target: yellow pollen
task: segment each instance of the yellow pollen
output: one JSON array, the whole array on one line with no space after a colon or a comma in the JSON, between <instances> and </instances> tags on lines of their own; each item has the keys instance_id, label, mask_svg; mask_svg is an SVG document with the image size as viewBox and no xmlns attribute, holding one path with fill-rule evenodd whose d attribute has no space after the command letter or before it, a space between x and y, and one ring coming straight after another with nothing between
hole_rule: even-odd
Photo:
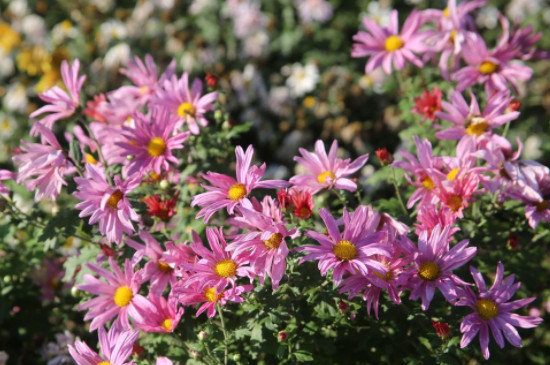
<instances>
[{"instance_id":1,"label":"yellow pollen","mask_svg":"<svg viewBox=\"0 0 550 365\"><path fill-rule=\"evenodd\" d=\"M353 259L357 257L357 250L355 246L349 241L345 240L341 240L335 246L334 245L333 252L338 259L348 261Z\"/></svg>"},{"instance_id":2,"label":"yellow pollen","mask_svg":"<svg viewBox=\"0 0 550 365\"><path fill-rule=\"evenodd\" d=\"M244 184L237 183L230 187L228 194L229 199L236 201L240 200L241 199L247 195L247 193L246 188Z\"/></svg>"},{"instance_id":3,"label":"yellow pollen","mask_svg":"<svg viewBox=\"0 0 550 365\"><path fill-rule=\"evenodd\" d=\"M420 266L418 270L418 273L421 278L428 281L433 281L437 279L440 275L440 268L436 263L432 262L425 262L420 265Z\"/></svg>"},{"instance_id":4,"label":"yellow pollen","mask_svg":"<svg viewBox=\"0 0 550 365\"><path fill-rule=\"evenodd\" d=\"M148 153L153 157L158 157L164 154L166 150L166 144L164 140L160 137L153 137L149 142L147 148Z\"/></svg>"},{"instance_id":5,"label":"yellow pollen","mask_svg":"<svg viewBox=\"0 0 550 365\"><path fill-rule=\"evenodd\" d=\"M113 210L118 210L118 204L120 200L124 197L124 195L120 190L116 190L109 198L107 202L107 206L108 206Z\"/></svg>"},{"instance_id":6,"label":"yellow pollen","mask_svg":"<svg viewBox=\"0 0 550 365\"><path fill-rule=\"evenodd\" d=\"M279 233L273 233L269 239L264 241L265 246L266 246L272 249L278 249L283 240L283 235Z\"/></svg>"},{"instance_id":7,"label":"yellow pollen","mask_svg":"<svg viewBox=\"0 0 550 365\"><path fill-rule=\"evenodd\" d=\"M316 103L316 99L314 97L310 96L304 98L303 103L304 107L308 108L312 108Z\"/></svg>"},{"instance_id":8,"label":"yellow pollen","mask_svg":"<svg viewBox=\"0 0 550 365\"><path fill-rule=\"evenodd\" d=\"M218 262L215 267L215 271L218 276L222 278L227 278L235 276L237 268L237 264L232 260L230 259L226 259Z\"/></svg>"},{"instance_id":9,"label":"yellow pollen","mask_svg":"<svg viewBox=\"0 0 550 365\"><path fill-rule=\"evenodd\" d=\"M180 117L185 118L189 116L194 117L195 115L195 108L192 104L187 102L182 102L178 108L177 113Z\"/></svg>"},{"instance_id":10,"label":"yellow pollen","mask_svg":"<svg viewBox=\"0 0 550 365\"><path fill-rule=\"evenodd\" d=\"M472 117L468 124L467 125L466 130L469 135L474 135L481 136L481 135L489 130L489 125L485 119L481 117Z\"/></svg>"},{"instance_id":11,"label":"yellow pollen","mask_svg":"<svg viewBox=\"0 0 550 365\"><path fill-rule=\"evenodd\" d=\"M447 18L450 16L450 12L448 7L444 9L443 12L443 16Z\"/></svg>"},{"instance_id":12,"label":"yellow pollen","mask_svg":"<svg viewBox=\"0 0 550 365\"><path fill-rule=\"evenodd\" d=\"M158 270L164 273L169 273L173 272L173 268L168 265L167 263L160 261L158 261L157 264Z\"/></svg>"},{"instance_id":13,"label":"yellow pollen","mask_svg":"<svg viewBox=\"0 0 550 365\"><path fill-rule=\"evenodd\" d=\"M483 320L489 320L497 316L498 314L498 307L494 300L488 299L481 299L476 302L476 308L479 315Z\"/></svg>"},{"instance_id":14,"label":"yellow pollen","mask_svg":"<svg viewBox=\"0 0 550 365\"><path fill-rule=\"evenodd\" d=\"M391 270L389 270L385 273L387 274L382 274L378 272L374 271L373 272L376 276L383 280L387 282L391 280L393 278L393 274Z\"/></svg>"},{"instance_id":15,"label":"yellow pollen","mask_svg":"<svg viewBox=\"0 0 550 365\"><path fill-rule=\"evenodd\" d=\"M456 195L453 195L449 198L449 202L446 204L455 212L459 211L462 206L463 201L461 197Z\"/></svg>"},{"instance_id":16,"label":"yellow pollen","mask_svg":"<svg viewBox=\"0 0 550 365\"><path fill-rule=\"evenodd\" d=\"M435 186L433 180L428 176L427 176L421 180L421 183L423 187L429 190L431 190L435 188Z\"/></svg>"},{"instance_id":17,"label":"yellow pollen","mask_svg":"<svg viewBox=\"0 0 550 365\"><path fill-rule=\"evenodd\" d=\"M111 365L111 363L106 361L101 361L101 362L96 365Z\"/></svg>"},{"instance_id":18,"label":"yellow pollen","mask_svg":"<svg viewBox=\"0 0 550 365\"><path fill-rule=\"evenodd\" d=\"M447 174L446 179L449 180L455 180L456 177L460 170L458 169L460 168L454 168Z\"/></svg>"},{"instance_id":19,"label":"yellow pollen","mask_svg":"<svg viewBox=\"0 0 550 365\"><path fill-rule=\"evenodd\" d=\"M490 61L484 61L479 67L479 72L484 75L488 75L493 73L497 71L498 69L498 65Z\"/></svg>"},{"instance_id":20,"label":"yellow pollen","mask_svg":"<svg viewBox=\"0 0 550 365\"><path fill-rule=\"evenodd\" d=\"M401 37L394 35L392 35L385 39L385 50L388 52L392 52L402 48L404 45L403 41L402 41Z\"/></svg>"},{"instance_id":21,"label":"yellow pollen","mask_svg":"<svg viewBox=\"0 0 550 365\"><path fill-rule=\"evenodd\" d=\"M222 292L218 294L216 288L214 287L210 287L206 289L204 293L205 297L208 302L215 302L219 301L222 298L223 294L223 290Z\"/></svg>"},{"instance_id":22,"label":"yellow pollen","mask_svg":"<svg viewBox=\"0 0 550 365\"><path fill-rule=\"evenodd\" d=\"M122 286L117 289L114 296L113 301L114 299L115 304L121 307L127 306L129 304L133 297L133 293L130 287L126 286Z\"/></svg>"},{"instance_id":23,"label":"yellow pollen","mask_svg":"<svg viewBox=\"0 0 550 365\"><path fill-rule=\"evenodd\" d=\"M60 25L61 28L66 31L70 30L72 28L72 24L69 20L65 20L61 22Z\"/></svg>"},{"instance_id":24,"label":"yellow pollen","mask_svg":"<svg viewBox=\"0 0 550 365\"><path fill-rule=\"evenodd\" d=\"M90 154L86 154L85 157L85 162L91 164L97 164L98 161L94 158L94 156Z\"/></svg>"},{"instance_id":25,"label":"yellow pollen","mask_svg":"<svg viewBox=\"0 0 550 365\"><path fill-rule=\"evenodd\" d=\"M140 90L141 95L145 95L148 91L149 90L147 86L142 86Z\"/></svg>"},{"instance_id":26,"label":"yellow pollen","mask_svg":"<svg viewBox=\"0 0 550 365\"><path fill-rule=\"evenodd\" d=\"M58 279L56 278L52 278L50 281L50 286L53 290L57 290L61 288L61 285Z\"/></svg>"},{"instance_id":27,"label":"yellow pollen","mask_svg":"<svg viewBox=\"0 0 550 365\"><path fill-rule=\"evenodd\" d=\"M323 183L325 182L327 178L329 178L333 181L335 178L335 174L330 171L325 171L323 172L317 176L317 180L319 183Z\"/></svg>"},{"instance_id":28,"label":"yellow pollen","mask_svg":"<svg viewBox=\"0 0 550 365\"><path fill-rule=\"evenodd\" d=\"M535 204L536 208L536 211L540 213L548 209L550 204L549 201L545 200L542 201Z\"/></svg>"},{"instance_id":29,"label":"yellow pollen","mask_svg":"<svg viewBox=\"0 0 550 365\"><path fill-rule=\"evenodd\" d=\"M164 320L161 325L166 331L172 332L172 319L168 318Z\"/></svg>"},{"instance_id":30,"label":"yellow pollen","mask_svg":"<svg viewBox=\"0 0 550 365\"><path fill-rule=\"evenodd\" d=\"M454 44L457 31L456 30L452 30L454 31L451 31L449 41Z\"/></svg>"}]
</instances>

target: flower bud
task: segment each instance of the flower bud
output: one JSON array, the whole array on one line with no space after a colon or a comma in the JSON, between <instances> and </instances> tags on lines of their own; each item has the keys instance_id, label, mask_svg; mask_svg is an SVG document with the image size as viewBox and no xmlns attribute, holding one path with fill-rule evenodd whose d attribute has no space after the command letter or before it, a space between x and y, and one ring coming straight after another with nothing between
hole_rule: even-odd
<instances>
[{"instance_id":1,"label":"flower bud","mask_svg":"<svg viewBox=\"0 0 550 365\"><path fill-rule=\"evenodd\" d=\"M279 331L278 334L278 340L279 342L283 342L287 340L289 335L288 334L286 331Z\"/></svg>"},{"instance_id":2,"label":"flower bud","mask_svg":"<svg viewBox=\"0 0 550 365\"><path fill-rule=\"evenodd\" d=\"M290 207L292 203L291 200L291 196L287 191L286 189L282 189L277 191L277 197L279 202L282 209L286 209Z\"/></svg>"},{"instance_id":3,"label":"flower bud","mask_svg":"<svg viewBox=\"0 0 550 365\"><path fill-rule=\"evenodd\" d=\"M132 161L134 158L134 156L132 155L127 155L126 157L127 161Z\"/></svg>"},{"instance_id":4,"label":"flower bud","mask_svg":"<svg viewBox=\"0 0 550 365\"><path fill-rule=\"evenodd\" d=\"M385 148L381 148L375 151L376 155L380 161L381 165L385 166L390 164L394 161L392 154L388 152L389 151Z\"/></svg>"},{"instance_id":5,"label":"flower bud","mask_svg":"<svg viewBox=\"0 0 550 365\"><path fill-rule=\"evenodd\" d=\"M232 355L232 357L233 361L238 362L240 360L241 356L239 353L236 353Z\"/></svg>"},{"instance_id":6,"label":"flower bud","mask_svg":"<svg viewBox=\"0 0 550 365\"><path fill-rule=\"evenodd\" d=\"M218 121L222 119L223 118L223 114L222 111L218 110L217 109L214 113L214 118Z\"/></svg>"},{"instance_id":7,"label":"flower bud","mask_svg":"<svg viewBox=\"0 0 550 365\"><path fill-rule=\"evenodd\" d=\"M507 246L510 250L514 250L518 249L519 245L519 241L517 236L512 233L510 233L509 238L507 242Z\"/></svg>"},{"instance_id":8,"label":"flower bud","mask_svg":"<svg viewBox=\"0 0 550 365\"><path fill-rule=\"evenodd\" d=\"M76 298L79 296L79 288L78 290L77 286L73 286L72 288L71 286L71 291L70 291L72 296Z\"/></svg>"},{"instance_id":9,"label":"flower bud","mask_svg":"<svg viewBox=\"0 0 550 365\"><path fill-rule=\"evenodd\" d=\"M197 336L200 341L204 341L207 337L208 336L207 332L203 331L200 331Z\"/></svg>"},{"instance_id":10,"label":"flower bud","mask_svg":"<svg viewBox=\"0 0 550 365\"><path fill-rule=\"evenodd\" d=\"M159 185L161 189L165 190L169 188L170 184L168 180L164 179L160 181Z\"/></svg>"},{"instance_id":11,"label":"flower bud","mask_svg":"<svg viewBox=\"0 0 550 365\"><path fill-rule=\"evenodd\" d=\"M218 78L210 73L208 72L206 72L205 78L206 82L209 87L214 88L217 86L218 82Z\"/></svg>"},{"instance_id":12,"label":"flower bud","mask_svg":"<svg viewBox=\"0 0 550 365\"><path fill-rule=\"evenodd\" d=\"M338 307L340 311L344 313L348 311L349 309L349 305L342 300L340 299L338 303Z\"/></svg>"},{"instance_id":13,"label":"flower bud","mask_svg":"<svg viewBox=\"0 0 550 365\"><path fill-rule=\"evenodd\" d=\"M450 329L448 324L449 323L433 321L432 319L432 325L436 331L437 334L442 338L446 338L450 336L451 334Z\"/></svg>"}]
</instances>

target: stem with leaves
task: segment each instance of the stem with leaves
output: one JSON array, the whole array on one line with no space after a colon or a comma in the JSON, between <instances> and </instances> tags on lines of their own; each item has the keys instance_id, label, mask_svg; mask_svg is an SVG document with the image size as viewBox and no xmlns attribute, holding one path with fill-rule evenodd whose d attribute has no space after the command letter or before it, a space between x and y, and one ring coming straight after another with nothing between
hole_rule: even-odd
<instances>
[{"instance_id":1,"label":"stem with leaves","mask_svg":"<svg viewBox=\"0 0 550 365\"><path fill-rule=\"evenodd\" d=\"M221 306L218 302L218 304L216 304L218 313L219 313L221 325L221 329L223 333L224 337L224 365L227 365L228 359L228 336L223 315L223 311Z\"/></svg>"},{"instance_id":2,"label":"stem with leaves","mask_svg":"<svg viewBox=\"0 0 550 365\"><path fill-rule=\"evenodd\" d=\"M402 210L405 215L408 216L409 213L408 212L403 201L399 188L397 184L397 179L396 177L394 168L392 168L392 175L393 177L392 182L394 186L396 193L398 199Z\"/></svg>"}]
</instances>

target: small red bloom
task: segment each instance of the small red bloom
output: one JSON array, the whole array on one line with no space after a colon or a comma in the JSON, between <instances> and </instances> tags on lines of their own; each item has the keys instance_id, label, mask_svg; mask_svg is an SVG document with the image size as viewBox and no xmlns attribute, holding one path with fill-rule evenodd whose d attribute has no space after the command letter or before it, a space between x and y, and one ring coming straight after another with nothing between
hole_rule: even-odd
<instances>
[{"instance_id":1,"label":"small red bloom","mask_svg":"<svg viewBox=\"0 0 550 365\"><path fill-rule=\"evenodd\" d=\"M101 105L107 102L105 95L101 93L102 94L95 95L93 101L89 101L86 103L86 107L83 112L86 115L93 119L94 121L106 123L108 121L101 112L100 107Z\"/></svg>"},{"instance_id":2,"label":"small red bloom","mask_svg":"<svg viewBox=\"0 0 550 365\"><path fill-rule=\"evenodd\" d=\"M423 115L423 120L429 119L433 122L436 116L435 115L436 112L441 111L442 107L441 105L442 93L440 89L436 85L431 94L428 90L423 90L422 95L414 99L416 105L412 110L412 112L418 114Z\"/></svg>"},{"instance_id":3,"label":"small red bloom","mask_svg":"<svg viewBox=\"0 0 550 365\"><path fill-rule=\"evenodd\" d=\"M278 334L278 340L279 342L283 342L288 339L288 333L285 331L279 331Z\"/></svg>"},{"instance_id":4,"label":"small red bloom","mask_svg":"<svg viewBox=\"0 0 550 365\"><path fill-rule=\"evenodd\" d=\"M179 197L179 192L177 192L172 198L163 200L161 198L158 194L152 196L148 196L143 199L143 202L147 205L148 209L147 210L150 215L157 217L164 221L166 221L172 217L175 213L174 209L176 205L177 201Z\"/></svg>"},{"instance_id":5,"label":"small red bloom","mask_svg":"<svg viewBox=\"0 0 550 365\"><path fill-rule=\"evenodd\" d=\"M393 155L384 147L376 150L375 153L378 158L383 166L390 164L394 161Z\"/></svg>"},{"instance_id":6,"label":"small red bloom","mask_svg":"<svg viewBox=\"0 0 550 365\"><path fill-rule=\"evenodd\" d=\"M521 101L517 100L512 100L509 104L508 109L507 107L506 112L513 112L519 110L519 109L521 106Z\"/></svg>"},{"instance_id":7,"label":"small red bloom","mask_svg":"<svg viewBox=\"0 0 550 365\"><path fill-rule=\"evenodd\" d=\"M101 243L99 243L101 249L104 255L108 257L111 257L115 255L115 252L113 248L112 248L108 245Z\"/></svg>"},{"instance_id":8,"label":"small red bloom","mask_svg":"<svg viewBox=\"0 0 550 365\"><path fill-rule=\"evenodd\" d=\"M292 198L288 191L286 189L282 189L278 191L277 190L277 194L278 200L282 209L288 209L292 204Z\"/></svg>"},{"instance_id":9,"label":"small red bloom","mask_svg":"<svg viewBox=\"0 0 550 365\"><path fill-rule=\"evenodd\" d=\"M519 241L517 236L512 233L510 233L507 243L508 248L512 250L516 250L519 246Z\"/></svg>"},{"instance_id":10,"label":"small red bloom","mask_svg":"<svg viewBox=\"0 0 550 365\"><path fill-rule=\"evenodd\" d=\"M340 299L338 303L338 307L340 311L344 313L348 311L349 309L349 305L347 303Z\"/></svg>"},{"instance_id":11,"label":"small red bloom","mask_svg":"<svg viewBox=\"0 0 550 365\"><path fill-rule=\"evenodd\" d=\"M440 337L443 338L449 337L451 334L451 332L448 324L449 323L433 321L432 319L432 325Z\"/></svg>"},{"instance_id":12,"label":"small red bloom","mask_svg":"<svg viewBox=\"0 0 550 365\"><path fill-rule=\"evenodd\" d=\"M312 198L312 194L309 191L305 190L300 191L296 189L291 189L290 193L291 195L292 201L295 207L294 213L297 217L305 219L309 218L311 215L314 207L314 203Z\"/></svg>"},{"instance_id":13,"label":"small red bloom","mask_svg":"<svg viewBox=\"0 0 550 365\"><path fill-rule=\"evenodd\" d=\"M208 86L214 88L216 87L218 82L218 78L210 73L208 72L206 72L206 74L205 79Z\"/></svg>"},{"instance_id":14,"label":"small red bloom","mask_svg":"<svg viewBox=\"0 0 550 365\"><path fill-rule=\"evenodd\" d=\"M133 344L132 355L135 355L141 358L145 353L145 349L136 342L136 343Z\"/></svg>"}]
</instances>

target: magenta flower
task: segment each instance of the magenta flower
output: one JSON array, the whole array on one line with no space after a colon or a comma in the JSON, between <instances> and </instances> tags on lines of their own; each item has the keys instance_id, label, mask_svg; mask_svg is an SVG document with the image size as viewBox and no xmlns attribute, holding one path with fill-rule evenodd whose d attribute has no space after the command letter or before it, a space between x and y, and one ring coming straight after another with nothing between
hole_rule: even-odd
<instances>
[{"instance_id":1,"label":"magenta flower","mask_svg":"<svg viewBox=\"0 0 550 365\"><path fill-rule=\"evenodd\" d=\"M305 251L309 253L301 259L300 263L311 260L319 260L318 266L322 276L326 275L328 270L333 269L333 280L338 284L346 273L353 274L358 273L367 276L372 269L384 275L387 271L387 267L379 261L372 258L373 255L391 256L390 246L380 242L386 239L386 232L375 232L380 222L380 216L376 213L361 206L352 213L344 209L344 230L341 232L335 219L326 208L319 209L319 213L327 228L328 236L311 230L305 232L307 236L317 241L322 246L307 246L299 247L297 251Z\"/></svg>"},{"instance_id":2,"label":"magenta flower","mask_svg":"<svg viewBox=\"0 0 550 365\"><path fill-rule=\"evenodd\" d=\"M117 143L123 150L124 155L133 157L129 163L123 170L128 177L138 172L142 174L152 171L160 175L163 169L166 171L170 169L170 162L177 164L178 160L172 153L172 149L183 149L183 143L189 135L189 132L175 134L176 119L165 109L157 108L153 110L150 119L137 111L133 116L135 127L130 127L126 126L122 127L123 140Z\"/></svg>"},{"instance_id":3,"label":"magenta flower","mask_svg":"<svg viewBox=\"0 0 550 365\"><path fill-rule=\"evenodd\" d=\"M81 210L79 217L85 217L90 216L89 223L92 224L99 222L99 230L101 234L105 235L109 242L121 243L123 233L131 234L134 230L131 220L138 221L139 217L133 209L126 195L129 192L136 188L141 183L141 177L137 176L123 182L118 175L114 177L114 187L111 187L106 180L105 173L102 169L92 164L87 164L84 178L76 177L77 189L72 195L81 200L74 208Z\"/></svg>"},{"instance_id":4,"label":"magenta flower","mask_svg":"<svg viewBox=\"0 0 550 365\"><path fill-rule=\"evenodd\" d=\"M75 172L74 169L65 156L61 147L55 136L51 131L41 124L35 123L34 128L41 134L41 143L30 143L22 140L21 153L13 157L14 163L18 166L17 183L23 183L30 192L36 189L35 196L35 202L45 197L55 201L61 191L62 185L67 185L62 176Z\"/></svg>"},{"instance_id":5,"label":"magenta flower","mask_svg":"<svg viewBox=\"0 0 550 365\"><path fill-rule=\"evenodd\" d=\"M79 94L86 77L85 75L78 77L80 63L77 58L70 67L65 59L61 65L61 75L69 94L56 85L38 96L48 104L42 107L30 114L31 119L48 112L48 114L37 122L49 129L51 129L56 121L66 118L72 115L79 106ZM35 135L40 134L36 123L31 130L31 134Z\"/></svg>"},{"instance_id":6,"label":"magenta flower","mask_svg":"<svg viewBox=\"0 0 550 365\"><path fill-rule=\"evenodd\" d=\"M473 258L477 252L477 247L467 247L469 240L463 240L449 249L449 238L451 227L437 225L431 232L425 231L421 232L418 239L418 247L405 241L405 249L413 264L403 272L399 279L400 284L411 289L410 299L414 300L421 298L423 310L427 310L435 292L437 287L448 301L456 300L458 285L469 285L451 272Z\"/></svg>"},{"instance_id":7,"label":"magenta flower","mask_svg":"<svg viewBox=\"0 0 550 365\"><path fill-rule=\"evenodd\" d=\"M422 14L414 9L404 23L402 31L399 33L398 14L397 10L393 10L390 15L390 22L388 27L382 27L373 20L364 17L363 21L364 25L368 32L360 31L352 37L355 42L351 54L355 58L370 56L365 69L365 73L369 74L380 65L388 75L392 73L392 63L396 70L404 70L407 60L418 67L422 67L423 63L415 54L422 54L428 50L427 46L423 42L429 33L424 31L418 31L422 23Z\"/></svg>"},{"instance_id":8,"label":"magenta flower","mask_svg":"<svg viewBox=\"0 0 550 365\"><path fill-rule=\"evenodd\" d=\"M147 332L168 333L172 333L178 324L184 311L182 307L178 308L179 303L177 297L173 295L170 295L167 301L161 294L150 293L148 296L148 300L149 304L141 307L138 309L142 317L133 319L137 329Z\"/></svg>"},{"instance_id":9,"label":"magenta flower","mask_svg":"<svg viewBox=\"0 0 550 365\"><path fill-rule=\"evenodd\" d=\"M8 180L12 179L16 179L17 175L16 173L6 170L0 170L0 181ZM9 194L9 191L7 187L1 183L0 184L0 194Z\"/></svg>"},{"instance_id":10,"label":"magenta flower","mask_svg":"<svg viewBox=\"0 0 550 365\"><path fill-rule=\"evenodd\" d=\"M369 155L365 154L359 157L352 162L349 158L344 160L337 157L338 147L338 142L334 140L327 156L324 144L322 140L317 140L315 144L315 153L312 153L302 148L298 149L302 157L294 156L294 160L303 166L310 173L293 176L290 180L290 184L309 191L314 194L325 188L330 189L334 188L354 192L357 188L356 183L346 177L358 171L367 162Z\"/></svg>"},{"instance_id":11,"label":"magenta flower","mask_svg":"<svg viewBox=\"0 0 550 365\"><path fill-rule=\"evenodd\" d=\"M281 180L272 180L260 181L266 169L265 163L259 167L255 166L250 167L254 150L250 145L244 153L241 146L237 146L235 150L237 160L236 165L236 175L237 179L210 171L203 175L204 179L215 186L202 185L208 192L199 194L193 197L192 206L198 205L202 208L197 215L196 218L204 217L205 224L217 210L226 208L228 213L233 214L234 208L238 205L243 203L250 205L248 197L252 190L258 188L284 188L288 186L288 182Z\"/></svg>"},{"instance_id":12,"label":"magenta flower","mask_svg":"<svg viewBox=\"0 0 550 365\"><path fill-rule=\"evenodd\" d=\"M127 331L121 330L118 326L113 325L107 334L104 327L98 328L99 345L101 349L102 357L94 351L85 343L79 340L75 341L74 346L69 344L68 347L69 352L77 365L132 365L136 364L132 361L127 362L131 355L133 350L133 346L139 335L139 331Z\"/></svg>"},{"instance_id":13,"label":"magenta flower","mask_svg":"<svg viewBox=\"0 0 550 365\"><path fill-rule=\"evenodd\" d=\"M503 348L505 344L504 338L515 347L522 347L521 339L515 327L528 328L536 327L542 322L542 318L533 316L523 316L511 312L523 307L534 301L535 297L521 299L508 302L521 285L520 281L514 284L514 274L504 278L504 265L499 262L494 283L488 291L485 282L478 270L470 265L470 271L478 289L477 295L468 287L463 287L462 296L456 304L458 306L467 306L475 310L466 316L461 324L460 330L463 335L461 342L461 349L468 345L478 333L482 352L485 359L489 359L489 328L499 348Z\"/></svg>"},{"instance_id":14,"label":"magenta flower","mask_svg":"<svg viewBox=\"0 0 550 365\"><path fill-rule=\"evenodd\" d=\"M90 326L90 331L93 331L106 323L115 316L118 316L115 322L125 329L130 329L128 315L140 319L140 314L139 309L145 308L148 304L147 300L139 294L139 288L142 281L142 270L135 272L133 267L128 259L125 261L124 274L120 269L112 257L110 257L109 262L112 272L92 263L87 263L87 267L100 277L105 279L106 283L91 275L85 273L84 277L85 283L77 286L80 290L86 291L99 296L79 305L76 309L81 310L88 310L84 318L85 321L92 319Z\"/></svg>"},{"instance_id":15,"label":"magenta flower","mask_svg":"<svg viewBox=\"0 0 550 365\"><path fill-rule=\"evenodd\" d=\"M181 78L177 79L175 75L163 81L152 102L168 109L177 117L180 124L187 123L190 132L196 135L200 133L198 124L203 127L208 125L208 121L203 114L214 109L212 104L217 100L218 92L212 92L201 96L203 89L202 81L197 78L194 79L192 89L189 91L188 73L185 71Z\"/></svg>"}]
</instances>

